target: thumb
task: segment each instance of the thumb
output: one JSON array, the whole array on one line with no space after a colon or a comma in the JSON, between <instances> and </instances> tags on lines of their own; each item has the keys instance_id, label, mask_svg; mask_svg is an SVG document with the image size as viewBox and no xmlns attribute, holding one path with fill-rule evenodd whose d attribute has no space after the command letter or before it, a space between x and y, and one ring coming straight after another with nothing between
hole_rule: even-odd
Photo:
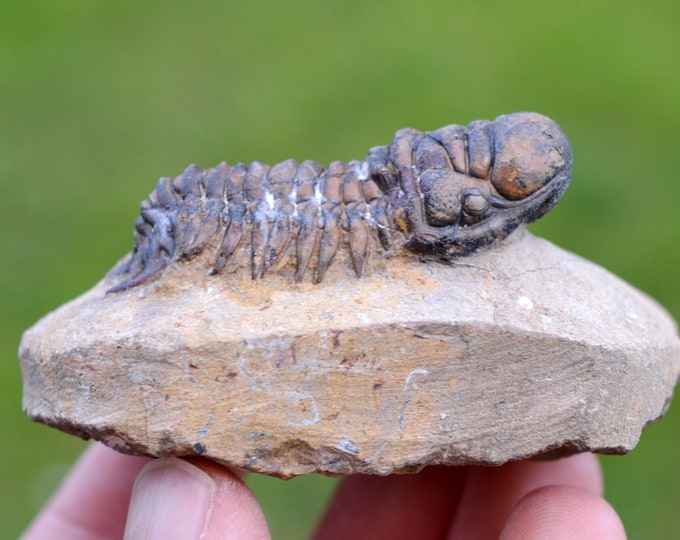
<instances>
[{"instance_id":1,"label":"thumb","mask_svg":"<svg viewBox=\"0 0 680 540\"><path fill-rule=\"evenodd\" d=\"M264 515L250 490L232 471L207 460L195 459L162 458L150 462L141 470L134 484L125 532L125 540L162 538L167 539L198 539L213 540L230 538L265 539L270 537Z\"/></svg>"}]
</instances>

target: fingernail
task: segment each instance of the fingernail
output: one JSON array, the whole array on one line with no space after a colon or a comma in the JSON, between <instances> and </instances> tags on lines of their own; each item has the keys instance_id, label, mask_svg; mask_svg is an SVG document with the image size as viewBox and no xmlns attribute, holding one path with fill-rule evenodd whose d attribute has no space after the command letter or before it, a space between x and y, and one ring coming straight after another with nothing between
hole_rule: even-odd
<instances>
[{"instance_id":1,"label":"fingernail","mask_svg":"<svg viewBox=\"0 0 680 540\"><path fill-rule=\"evenodd\" d=\"M216 485L209 475L187 462L176 458L161 458L151 462L142 469L134 484L124 537L126 540L179 538L184 539L199 539L206 528L216 491Z\"/></svg>"}]
</instances>

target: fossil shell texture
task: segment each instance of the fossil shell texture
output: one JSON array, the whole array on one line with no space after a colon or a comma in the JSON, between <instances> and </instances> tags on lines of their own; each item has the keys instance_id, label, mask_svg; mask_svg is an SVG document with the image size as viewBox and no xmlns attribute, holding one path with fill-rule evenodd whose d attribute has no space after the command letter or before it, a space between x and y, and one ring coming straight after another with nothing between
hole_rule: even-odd
<instances>
[{"instance_id":1,"label":"fossil shell texture","mask_svg":"<svg viewBox=\"0 0 680 540\"><path fill-rule=\"evenodd\" d=\"M224 163L205 171L193 165L177 178L161 178L155 190L143 203L136 223L134 252L128 263L117 268L118 278L111 291L118 292L156 277L170 266L187 263L206 252L209 273L229 276L245 268L254 280L274 271L290 275L291 281L302 282L309 270L314 281L321 283L339 251L349 251L349 263L358 277L371 270L371 259L396 256L450 260L483 250L507 237L519 224L533 222L554 206L568 186L571 176L572 154L567 138L554 121L535 113L518 113L499 117L494 121L476 121L466 126L452 125L427 133L405 128L397 132L391 145L372 148L364 161L332 162L326 169L314 161L286 161L270 167L258 162L230 166Z\"/></svg>"}]
</instances>

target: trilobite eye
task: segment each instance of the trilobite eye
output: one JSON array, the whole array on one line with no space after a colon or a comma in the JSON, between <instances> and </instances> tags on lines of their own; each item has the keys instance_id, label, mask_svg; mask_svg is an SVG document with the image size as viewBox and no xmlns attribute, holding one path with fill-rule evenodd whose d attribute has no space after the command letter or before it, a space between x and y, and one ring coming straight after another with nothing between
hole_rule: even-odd
<instances>
[{"instance_id":1,"label":"trilobite eye","mask_svg":"<svg viewBox=\"0 0 680 540\"><path fill-rule=\"evenodd\" d=\"M464 200L463 207L466 213L473 216L481 216L487 209L489 205L488 201L485 197L478 193L470 193L465 196Z\"/></svg>"},{"instance_id":2,"label":"trilobite eye","mask_svg":"<svg viewBox=\"0 0 680 540\"><path fill-rule=\"evenodd\" d=\"M420 183L423 194L426 218L429 226L440 227L449 226L458 223L461 211L460 194L460 187L461 183L457 177L462 176L457 173L449 170L433 169L424 172L420 177Z\"/></svg>"}]
</instances>

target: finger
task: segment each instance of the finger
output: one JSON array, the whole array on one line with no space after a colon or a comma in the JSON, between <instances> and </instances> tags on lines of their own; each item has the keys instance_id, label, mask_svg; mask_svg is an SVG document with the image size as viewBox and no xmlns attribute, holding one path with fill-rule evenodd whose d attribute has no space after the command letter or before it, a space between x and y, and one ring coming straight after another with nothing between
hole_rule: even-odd
<instances>
[{"instance_id":1,"label":"finger","mask_svg":"<svg viewBox=\"0 0 680 540\"><path fill-rule=\"evenodd\" d=\"M97 443L91 445L83 454L53 497L22 537L25 540L35 540L59 538L80 539L113 539L122 537L133 483L139 471L150 459L124 455Z\"/></svg>"},{"instance_id":2,"label":"finger","mask_svg":"<svg viewBox=\"0 0 680 540\"><path fill-rule=\"evenodd\" d=\"M154 538L175 539L197 539L214 540L230 538L249 539L262 539L269 538L268 528L263 514L252 493L238 477L229 470L206 460L195 459L161 458L148 463L140 473L134 485L125 535L126 540Z\"/></svg>"},{"instance_id":3,"label":"finger","mask_svg":"<svg viewBox=\"0 0 680 540\"><path fill-rule=\"evenodd\" d=\"M548 538L558 540L576 539L581 540L626 540L626 535L622 522L612 507L602 498L584 489L568 486L548 486L533 491L521 500L511 514L501 536L501 540L538 540Z\"/></svg>"},{"instance_id":4,"label":"finger","mask_svg":"<svg viewBox=\"0 0 680 540\"><path fill-rule=\"evenodd\" d=\"M200 540L214 540L231 538L248 539L269 539L270 535L267 523L261 508L254 495L241 479L242 473L230 470L211 461L203 459L189 459L188 461L201 469L211 477L217 486L215 500L205 536Z\"/></svg>"},{"instance_id":5,"label":"finger","mask_svg":"<svg viewBox=\"0 0 680 540\"><path fill-rule=\"evenodd\" d=\"M475 467L470 470L453 525L449 534L449 538L481 539L498 537L509 515L520 499L528 493L540 487L551 485L569 485L581 488L597 495L602 494L602 478L599 464L593 454L580 454L554 461L521 461L508 463L500 467Z\"/></svg>"},{"instance_id":6,"label":"finger","mask_svg":"<svg viewBox=\"0 0 680 540\"><path fill-rule=\"evenodd\" d=\"M314 535L318 540L339 539L422 538L442 538L446 533L457 501L465 472L463 468L443 467L430 467L415 475L394 475L385 477L356 475L345 479L340 485L327 512Z\"/></svg>"}]
</instances>

